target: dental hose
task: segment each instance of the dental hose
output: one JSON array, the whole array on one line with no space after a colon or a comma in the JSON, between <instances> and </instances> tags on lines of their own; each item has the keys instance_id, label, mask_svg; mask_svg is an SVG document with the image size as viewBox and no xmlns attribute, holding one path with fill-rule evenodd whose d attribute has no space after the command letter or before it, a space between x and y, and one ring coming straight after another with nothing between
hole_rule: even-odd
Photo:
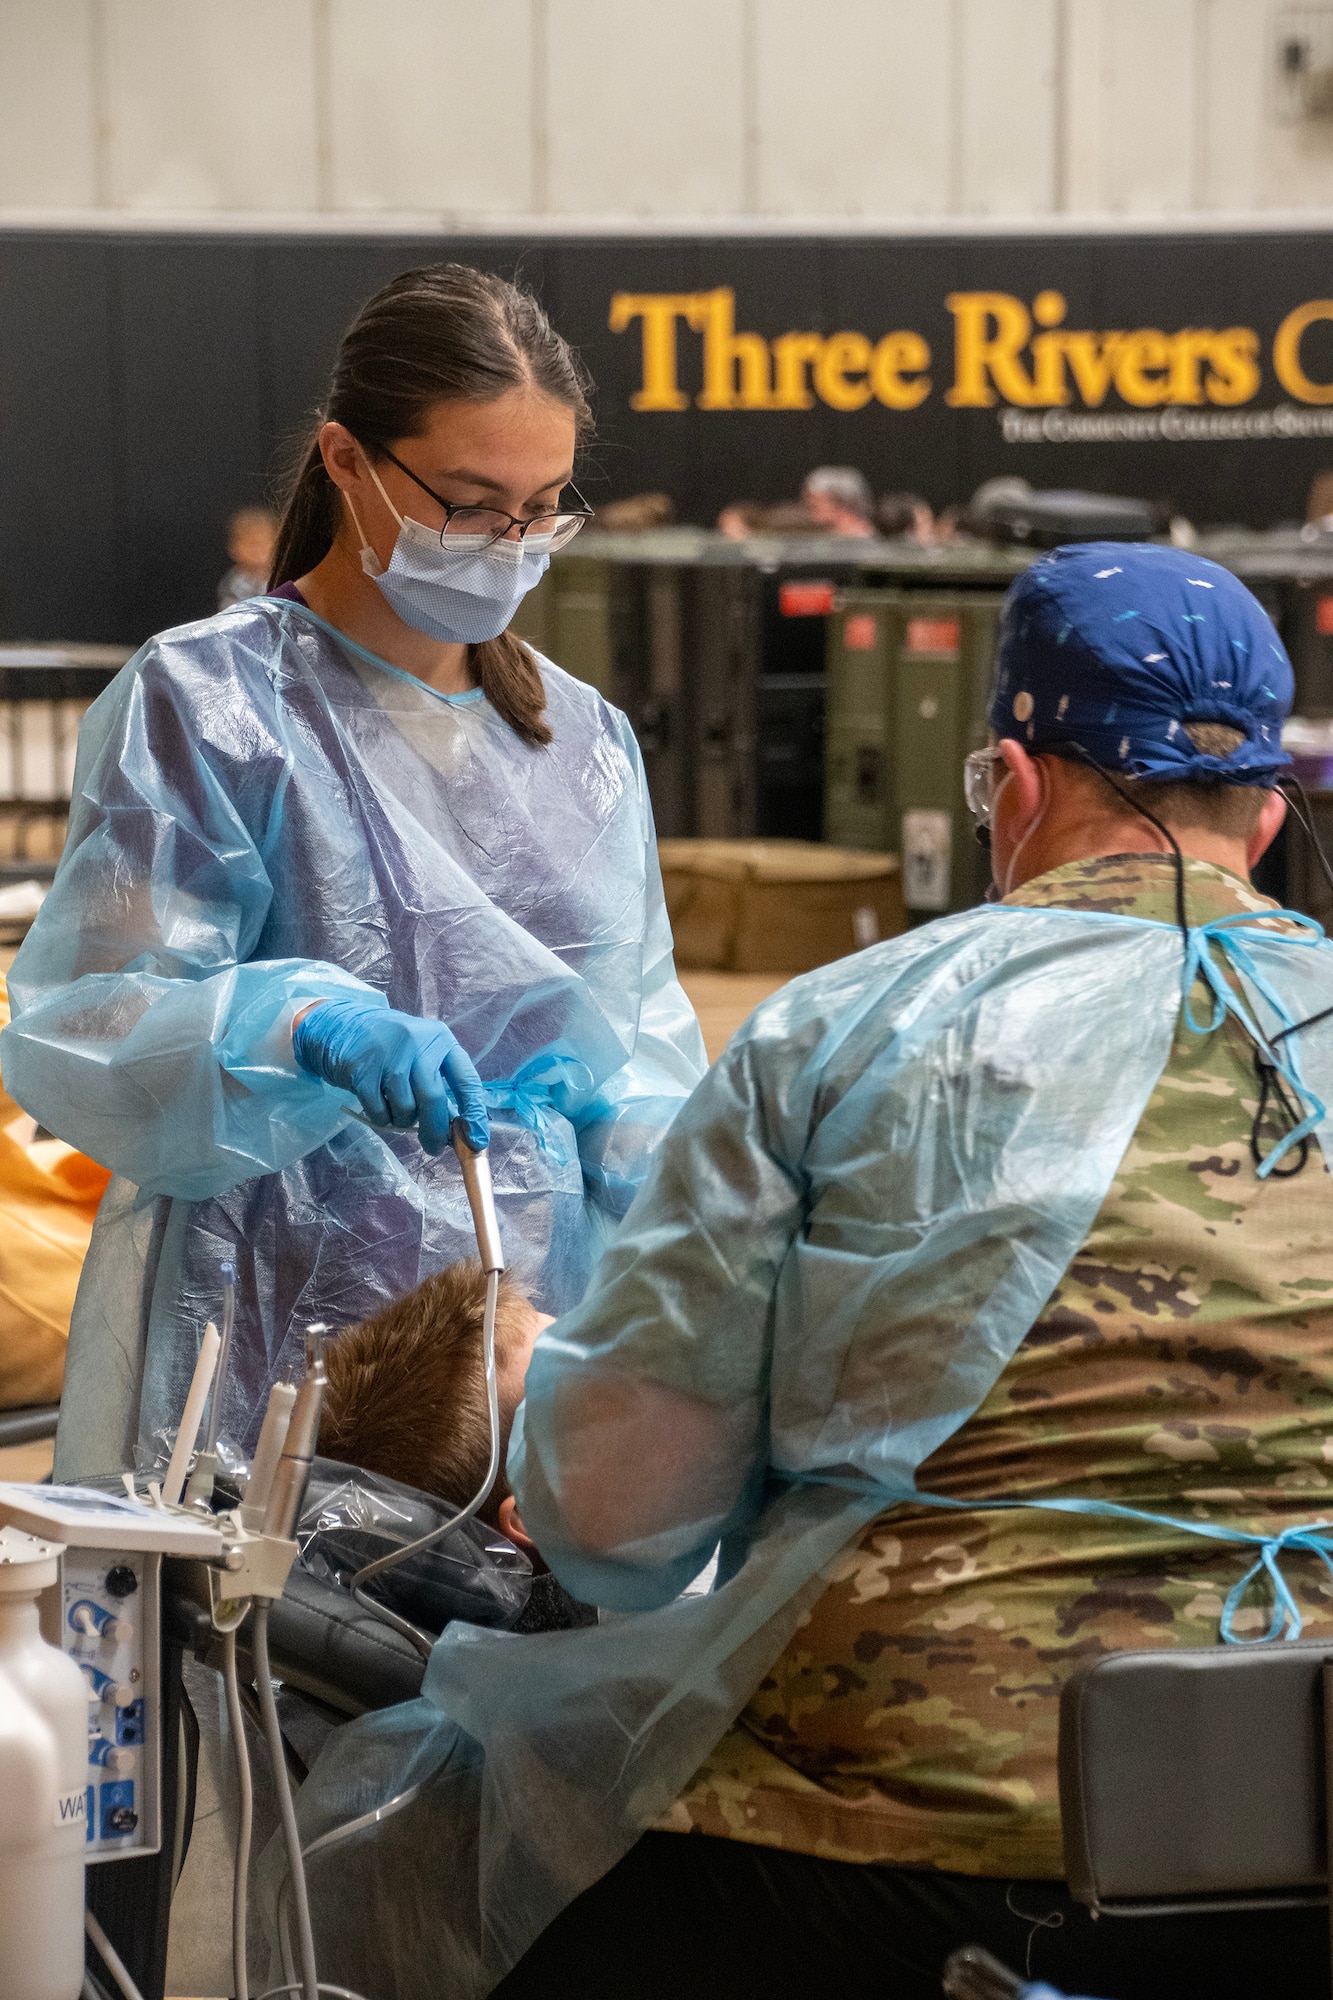
<instances>
[{"instance_id":1,"label":"dental hose","mask_svg":"<svg viewBox=\"0 0 1333 2000\"><path fill-rule=\"evenodd\" d=\"M499 1472L500 1434L497 1372L495 1354L495 1327L500 1271L487 1271L486 1294L483 1327L483 1356L490 1436L490 1450L485 1478L471 1500L447 1521L422 1537L371 1562L355 1574L350 1582L351 1594L362 1607L397 1630L412 1643L424 1658L428 1658L435 1642L430 1636L383 1604L366 1595L364 1585L438 1543L478 1513L491 1492Z\"/></svg>"},{"instance_id":2,"label":"dental hose","mask_svg":"<svg viewBox=\"0 0 1333 2000\"><path fill-rule=\"evenodd\" d=\"M470 1147L460 1121L451 1134L459 1158L487 1286L483 1327L483 1358L491 1445L485 1479L469 1503L431 1533L366 1565L352 1578L352 1594L364 1608L402 1633L427 1658L434 1643L429 1636L365 1594L363 1585L435 1544L477 1514L491 1492L499 1472L500 1432L495 1332L500 1277L504 1268L487 1155ZM295 1922L298 1967L286 1967L287 1981L259 1998L277 2000L278 1995L299 1994L301 2000L362 2000L348 1988L319 1982L302 1848L273 1689L268 1641L269 1603L261 1600L254 1606L252 1646L255 1680L288 1864L279 1899L279 1934L286 1959L288 1910ZM237 1676L234 1629L224 1637L224 1669L228 1715L235 1738L241 1805L233 1910L233 1945L236 2000L248 2000L245 1948L247 1880L252 1810L252 1790ZM415 1785L381 1807L313 1841L309 1853L330 1846L400 1809L416 1797L420 1787ZM278 1501L271 1498L264 1530L290 1534L294 1522L278 1521ZM305 1445L289 1443L283 1454L299 1459ZM316 1346L314 1366L322 1379L322 1359Z\"/></svg>"},{"instance_id":3,"label":"dental hose","mask_svg":"<svg viewBox=\"0 0 1333 2000\"><path fill-rule=\"evenodd\" d=\"M269 1604L265 1599L255 1605L252 1644L256 1684L290 1872L291 1895L297 1935L301 2000L318 2000L319 1986L307 1888L293 1799L286 1766L280 1723L273 1691L268 1642Z\"/></svg>"},{"instance_id":4,"label":"dental hose","mask_svg":"<svg viewBox=\"0 0 1333 2000\"><path fill-rule=\"evenodd\" d=\"M236 1631L232 1629L223 1636L223 1674L228 1722L233 1738L239 1794L239 1819L233 1881L232 1941L233 1959L233 2000L249 2000L247 1949L248 1878L253 1822L253 1782L238 1680Z\"/></svg>"},{"instance_id":5,"label":"dental hose","mask_svg":"<svg viewBox=\"0 0 1333 2000\"><path fill-rule=\"evenodd\" d=\"M299 1995L301 2000L365 2000L352 1989L318 1979L304 1863L274 1693L268 1643L269 1603L265 1600L254 1606L252 1644L255 1682L288 1863L279 1898L279 1932L284 1962L289 1958L288 1913L294 1902L301 1975L266 1991L258 2000L278 2000L281 1995ZM240 1811L233 1879L232 1943L234 2000L250 2000L247 1947L248 1881L253 1819L253 1784L237 1668L237 1632L245 1612L223 1634L223 1675L229 1726L232 1732L240 1799ZM309 1853L392 1812L418 1794L420 1785L398 1800L313 1843ZM135 1988L122 1984L126 2000L141 2000ZM114 1974L118 1966L102 1952ZM94 1933L94 1941L102 1951L103 1940Z\"/></svg>"},{"instance_id":6,"label":"dental hose","mask_svg":"<svg viewBox=\"0 0 1333 2000\"><path fill-rule=\"evenodd\" d=\"M358 1604L407 1638L423 1658L429 1658L435 1640L365 1592L365 1585L439 1542L476 1515L485 1504L499 1475L500 1431L495 1336L499 1283L504 1267L487 1152L470 1146L461 1120L453 1123L451 1138L460 1163L481 1262L487 1279L483 1327L483 1359L491 1448L484 1480L470 1501L440 1527L362 1567L351 1579L350 1592Z\"/></svg>"}]
</instances>

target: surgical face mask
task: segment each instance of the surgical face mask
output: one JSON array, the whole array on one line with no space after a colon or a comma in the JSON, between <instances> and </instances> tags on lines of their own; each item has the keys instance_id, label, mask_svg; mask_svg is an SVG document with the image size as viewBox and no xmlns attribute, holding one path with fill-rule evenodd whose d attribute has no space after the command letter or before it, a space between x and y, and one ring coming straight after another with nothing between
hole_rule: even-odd
<instances>
[{"instance_id":1,"label":"surgical face mask","mask_svg":"<svg viewBox=\"0 0 1333 2000\"><path fill-rule=\"evenodd\" d=\"M375 580L389 605L406 624L434 639L448 643L478 644L497 637L508 625L523 597L537 584L549 565L550 534L492 541L483 536L453 535L442 541L439 531L397 513L373 466L367 461L372 479L400 529L387 570L370 546L349 495L349 506L361 543L362 570Z\"/></svg>"}]
</instances>

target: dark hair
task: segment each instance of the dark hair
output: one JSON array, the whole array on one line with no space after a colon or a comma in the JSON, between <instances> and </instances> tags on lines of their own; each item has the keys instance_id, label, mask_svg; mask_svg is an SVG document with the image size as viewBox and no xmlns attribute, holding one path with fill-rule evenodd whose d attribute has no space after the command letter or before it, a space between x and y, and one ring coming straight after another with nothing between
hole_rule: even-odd
<instances>
[{"instance_id":1,"label":"dark hair","mask_svg":"<svg viewBox=\"0 0 1333 2000\"><path fill-rule=\"evenodd\" d=\"M1214 776L1171 781L1117 778L1118 791L1173 827L1202 829L1230 839L1248 839L1255 829L1270 792L1267 787L1231 784ZM1225 724L1186 722L1183 729L1197 750L1223 759L1245 742L1244 732Z\"/></svg>"},{"instance_id":2,"label":"dark hair","mask_svg":"<svg viewBox=\"0 0 1333 2000\"><path fill-rule=\"evenodd\" d=\"M328 553L341 523L340 494L326 471L318 444L318 430L325 421L338 421L372 454L423 433L431 406L445 400L488 402L529 383L573 411L580 436L591 430L587 372L533 297L503 279L461 264L443 263L402 273L365 304L342 338L324 408L319 412L287 487L269 584L270 590L310 572ZM523 740L536 746L550 743L551 731L544 719L545 692L535 658L517 637L507 632L469 649L473 672L491 704Z\"/></svg>"}]
</instances>

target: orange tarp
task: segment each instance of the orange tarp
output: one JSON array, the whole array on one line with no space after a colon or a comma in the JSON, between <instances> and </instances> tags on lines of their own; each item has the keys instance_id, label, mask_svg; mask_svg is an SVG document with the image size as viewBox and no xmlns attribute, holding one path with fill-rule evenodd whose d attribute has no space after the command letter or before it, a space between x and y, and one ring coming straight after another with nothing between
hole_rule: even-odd
<instances>
[{"instance_id":1,"label":"orange tarp","mask_svg":"<svg viewBox=\"0 0 1333 2000\"><path fill-rule=\"evenodd\" d=\"M110 1177L109 1172L61 1141L28 1139L31 1124L0 1084L0 1409L59 1401L71 1311L98 1204ZM9 1021L5 983L0 979L0 1028Z\"/></svg>"}]
</instances>

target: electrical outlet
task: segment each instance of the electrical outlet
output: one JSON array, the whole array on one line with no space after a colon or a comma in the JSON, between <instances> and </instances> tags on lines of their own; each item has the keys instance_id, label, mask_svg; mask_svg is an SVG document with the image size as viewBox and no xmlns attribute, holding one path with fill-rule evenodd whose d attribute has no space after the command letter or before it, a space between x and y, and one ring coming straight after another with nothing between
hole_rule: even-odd
<instances>
[{"instance_id":1,"label":"electrical outlet","mask_svg":"<svg viewBox=\"0 0 1333 2000\"><path fill-rule=\"evenodd\" d=\"M1333 122L1333 7L1328 6L1282 7L1274 17L1273 65L1273 104L1276 121L1286 124Z\"/></svg>"}]
</instances>

